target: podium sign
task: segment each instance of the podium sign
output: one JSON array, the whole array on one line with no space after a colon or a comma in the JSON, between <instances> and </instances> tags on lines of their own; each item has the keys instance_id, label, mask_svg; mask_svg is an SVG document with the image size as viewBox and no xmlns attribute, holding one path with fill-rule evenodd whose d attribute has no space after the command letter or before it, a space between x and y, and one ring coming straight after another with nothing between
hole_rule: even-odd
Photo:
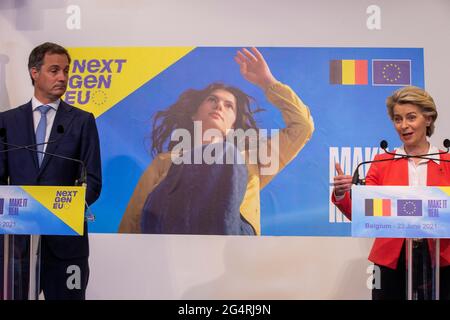
<instances>
[{"instance_id":1,"label":"podium sign","mask_svg":"<svg viewBox=\"0 0 450 320\"><path fill-rule=\"evenodd\" d=\"M385 238L450 238L450 187L408 186L353 186L352 191L352 236L356 237Z\"/></svg>"},{"instance_id":2,"label":"podium sign","mask_svg":"<svg viewBox=\"0 0 450 320\"><path fill-rule=\"evenodd\" d=\"M86 187L60 186L0 186L0 234L47 235L83 235L84 229L84 221L85 199Z\"/></svg>"}]
</instances>

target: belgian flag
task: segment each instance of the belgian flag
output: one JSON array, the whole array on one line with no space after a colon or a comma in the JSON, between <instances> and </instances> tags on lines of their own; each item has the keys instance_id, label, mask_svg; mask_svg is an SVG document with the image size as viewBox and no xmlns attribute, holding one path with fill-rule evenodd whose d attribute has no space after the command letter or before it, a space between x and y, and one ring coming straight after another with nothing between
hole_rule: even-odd
<instances>
[{"instance_id":1,"label":"belgian flag","mask_svg":"<svg viewBox=\"0 0 450 320\"><path fill-rule=\"evenodd\" d=\"M368 60L330 60L330 84L353 85L368 85Z\"/></svg>"},{"instance_id":2,"label":"belgian flag","mask_svg":"<svg viewBox=\"0 0 450 320\"><path fill-rule=\"evenodd\" d=\"M391 216L391 199L365 199L365 216Z\"/></svg>"}]
</instances>

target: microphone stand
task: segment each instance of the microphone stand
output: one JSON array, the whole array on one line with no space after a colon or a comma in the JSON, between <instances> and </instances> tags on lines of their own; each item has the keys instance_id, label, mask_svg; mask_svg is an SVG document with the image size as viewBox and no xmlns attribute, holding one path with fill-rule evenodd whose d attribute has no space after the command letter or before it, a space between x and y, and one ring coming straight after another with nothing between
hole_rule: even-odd
<instances>
[{"instance_id":1,"label":"microphone stand","mask_svg":"<svg viewBox=\"0 0 450 320\"><path fill-rule=\"evenodd\" d=\"M382 140L380 143L380 147L385 153L393 156L393 158L384 159L376 160L366 161L359 163L354 172L352 180L352 183L356 185L364 185L365 181L359 178L359 167L365 164L378 162L391 161L397 160L403 158L417 158L435 161L450 162L450 160L444 159L428 158L431 156L441 155L444 154L448 154L450 150L450 140L445 139L443 143L447 150L445 152L441 152L428 154L417 155L399 154L391 152L387 150L388 145L386 141Z\"/></svg>"},{"instance_id":2,"label":"microphone stand","mask_svg":"<svg viewBox=\"0 0 450 320\"><path fill-rule=\"evenodd\" d=\"M356 185L365 185L365 180L360 179L359 176L359 169L362 165L370 163L380 162L391 161L396 160L393 158L387 158L389 159L384 159L376 160L366 161L359 163L354 172L352 180L352 183Z\"/></svg>"},{"instance_id":3,"label":"microphone stand","mask_svg":"<svg viewBox=\"0 0 450 320\"><path fill-rule=\"evenodd\" d=\"M80 178L75 181L75 186L82 186L87 187L87 170L84 162L81 160L60 155L43 151L38 150L33 148L38 146L53 143L59 140L57 139L51 141L37 144L22 146L14 144L7 143L2 141L0 143L8 147L12 147L12 149L1 150L0 153L4 153L12 151L22 150L23 149L38 153L45 155L53 156L57 158L65 159L65 160L78 162L81 166L81 173Z\"/></svg>"}]
</instances>

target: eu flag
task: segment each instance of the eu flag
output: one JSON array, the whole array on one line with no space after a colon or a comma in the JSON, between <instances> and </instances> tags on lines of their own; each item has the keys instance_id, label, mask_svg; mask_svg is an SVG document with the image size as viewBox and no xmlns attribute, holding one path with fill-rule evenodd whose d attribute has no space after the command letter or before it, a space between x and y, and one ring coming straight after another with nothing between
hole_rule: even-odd
<instances>
[{"instance_id":1,"label":"eu flag","mask_svg":"<svg viewBox=\"0 0 450 320\"><path fill-rule=\"evenodd\" d=\"M373 85L399 85L404 86L411 85L411 60L377 60L373 59L372 62Z\"/></svg>"},{"instance_id":2,"label":"eu flag","mask_svg":"<svg viewBox=\"0 0 450 320\"><path fill-rule=\"evenodd\" d=\"M422 216L422 200L397 200L397 216Z\"/></svg>"}]
</instances>

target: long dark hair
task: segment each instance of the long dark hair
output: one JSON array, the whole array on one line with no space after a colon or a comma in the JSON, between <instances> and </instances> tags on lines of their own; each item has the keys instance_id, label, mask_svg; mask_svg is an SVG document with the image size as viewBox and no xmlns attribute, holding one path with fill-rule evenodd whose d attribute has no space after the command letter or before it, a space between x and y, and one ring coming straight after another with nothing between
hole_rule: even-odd
<instances>
[{"instance_id":1,"label":"long dark hair","mask_svg":"<svg viewBox=\"0 0 450 320\"><path fill-rule=\"evenodd\" d=\"M188 130L193 137L194 131L194 126L192 117L196 112L202 102L215 90L220 89L225 90L233 94L236 99L236 105L237 109L236 118L234 129L244 129L242 130L252 129L259 130L253 115L253 114L263 110L259 108L252 111L250 107L254 99L246 94L241 90L235 87L226 85L221 83L212 83L205 88L200 90L192 89L188 89L180 95L177 101L166 109L156 113L153 119L152 134L152 155L172 150L177 143L176 141L169 141L167 148L165 150L165 145L170 139L171 135L174 130L183 128Z\"/></svg>"}]
</instances>

